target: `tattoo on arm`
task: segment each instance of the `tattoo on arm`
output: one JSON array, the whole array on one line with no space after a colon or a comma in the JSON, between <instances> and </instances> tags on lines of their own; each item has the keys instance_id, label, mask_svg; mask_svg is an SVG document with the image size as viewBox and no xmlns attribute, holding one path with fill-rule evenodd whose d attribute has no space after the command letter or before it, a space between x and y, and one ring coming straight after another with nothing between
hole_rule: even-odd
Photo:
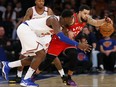
<instances>
[{"instance_id":1,"label":"tattoo on arm","mask_svg":"<svg viewBox=\"0 0 116 87\"><path fill-rule=\"evenodd\" d=\"M27 9L26 13L23 19L23 22L27 20L31 19L32 13L32 8L28 8L30 9Z\"/></svg>"}]
</instances>

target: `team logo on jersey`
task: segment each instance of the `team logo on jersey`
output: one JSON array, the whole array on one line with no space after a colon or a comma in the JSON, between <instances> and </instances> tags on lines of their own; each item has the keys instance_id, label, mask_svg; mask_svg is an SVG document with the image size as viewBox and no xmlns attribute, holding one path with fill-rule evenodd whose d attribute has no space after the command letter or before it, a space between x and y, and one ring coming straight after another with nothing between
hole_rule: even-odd
<instances>
[{"instance_id":1,"label":"team logo on jersey","mask_svg":"<svg viewBox=\"0 0 116 87\"><path fill-rule=\"evenodd\" d=\"M109 41L107 41L102 44L106 47L110 47L111 44L113 44Z\"/></svg>"},{"instance_id":2,"label":"team logo on jersey","mask_svg":"<svg viewBox=\"0 0 116 87\"><path fill-rule=\"evenodd\" d=\"M76 37L80 31L81 31L85 24L84 23L80 24L79 23L75 23L75 24L71 26L68 28L69 30L74 32L75 34Z\"/></svg>"},{"instance_id":3,"label":"team logo on jersey","mask_svg":"<svg viewBox=\"0 0 116 87\"><path fill-rule=\"evenodd\" d=\"M83 53L78 53L77 57L79 61L84 61L86 57L87 56Z\"/></svg>"}]
</instances>

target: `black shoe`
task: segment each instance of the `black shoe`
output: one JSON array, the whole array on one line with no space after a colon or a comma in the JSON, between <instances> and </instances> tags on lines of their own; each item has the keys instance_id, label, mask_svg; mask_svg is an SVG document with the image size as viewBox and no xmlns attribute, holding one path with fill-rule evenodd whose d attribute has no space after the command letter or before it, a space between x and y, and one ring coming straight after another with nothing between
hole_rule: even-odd
<instances>
[{"instance_id":1,"label":"black shoe","mask_svg":"<svg viewBox=\"0 0 116 87\"><path fill-rule=\"evenodd\" d=\"M68 76L67 85L73 86L77 87L77 83L76 85L75 81L72 80L71 76Z\"/></svg>"},{"instance_id":2,"label":"black shoe","mask_svg":"<svg viewBox=\"0 0 116 87\"><path fill-rule=\"evenodd\" d=\"M71 78L71 76L65 76L65 74L62 78L64 84L65 82L65 85L73 86L77 86L77 85Z\"/></svg>"},{"instance_id":3,"label":"black shoe","mask_svg":"<svg viewBox=\"0 0 116 87\"><path fill-rule=\"evenodd\" d=\"M21 81L21 77L16 76L15 81L16 79L16 83L20 83Z\"/></svg>"},{"instance_id":4,"label":"black shoe","mask_svg":"<svg viewBox=\"0 0 116 87\"><path fill-rule=\"evenodd\" d=\"M61 78L64 84L65 83L68 81L68 76L64 75L63 74L63 78L62 76Z\"/></svg>"}]
</instances>

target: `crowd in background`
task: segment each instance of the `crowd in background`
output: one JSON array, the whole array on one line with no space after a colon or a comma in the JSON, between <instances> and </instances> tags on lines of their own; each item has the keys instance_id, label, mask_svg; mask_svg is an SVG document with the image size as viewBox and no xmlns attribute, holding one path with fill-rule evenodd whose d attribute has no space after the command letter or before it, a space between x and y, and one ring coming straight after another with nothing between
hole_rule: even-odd
<instances>
[{"instance_id":1,"label":"crowd in background","mask_svg":"<svg viewBox=\"0 0 116 87\"><path fill-rule=\"evenodd\" d=\"M35 4L34 0L0 0L0 48L3 48L2 52L5 51L3 52L7 55L3 57L5 59L1 58L0 59L11 61L17 60L19 56L21 48L20 42L16 34L16 29L19 23L19 22L23 17L24 16L27 9L28 8L34 5L36 5ZM114 23L114 27L116 30L116 0L45 0L45 5L51 8L53 11L55 15L60 15L63 10L66 9L70 9L74 12L78 12L78 9L80 5L85 4L89 5L91 7L91 11L90 15L95 19L101 19L105 17L106 16L110 17L113 21ZM98 41L102 38L102 36L99 31L99 27L94 27L90 25L87 25L83 30L81 33L83 33L81 37L81 34L80 37L76 37L80 39L80 38L85 37L91 46L92 45L94 47L96 43L96 45L95 50L99 50L99 47L97 45ZM116 40L116 34L115 31L111 37L112 38ZM87 53L88 57L91 57L91 54L89 53ZM89 59L90 61L90 58Z\"/></svg>"}]
</instances>

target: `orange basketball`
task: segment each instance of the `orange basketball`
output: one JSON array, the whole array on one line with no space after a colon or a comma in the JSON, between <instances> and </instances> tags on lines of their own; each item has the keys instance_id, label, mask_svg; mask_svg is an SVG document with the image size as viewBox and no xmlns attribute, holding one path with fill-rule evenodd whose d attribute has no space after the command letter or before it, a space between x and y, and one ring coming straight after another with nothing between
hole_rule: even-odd
<instances>
[{"instance_id":1,"label":"orange basketball","mask_svg":"<svg viewBox=\"0 0 116 87\"><path fill-rule=\"evenodd\" d=\"M100 28L100 32L104 37L107 36L111 36L111 35L114 31L114 29L113 24L106 22L102 24L99 28Z\"/></svg>"}]
</instances>

